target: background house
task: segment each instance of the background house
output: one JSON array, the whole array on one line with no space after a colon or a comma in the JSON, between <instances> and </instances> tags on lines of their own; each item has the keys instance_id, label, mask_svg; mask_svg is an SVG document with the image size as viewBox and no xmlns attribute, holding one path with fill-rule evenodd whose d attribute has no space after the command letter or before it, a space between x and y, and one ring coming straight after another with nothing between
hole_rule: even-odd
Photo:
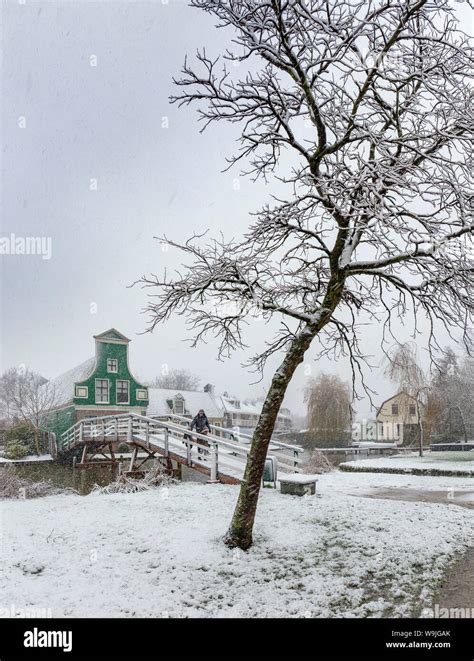
<instances>
[{"instance_id":1,"label":"background house","mask_svg":"<svg viewBox=\"0 0 474 661\"><path fill-rule=\"evenodd\" d=\"M403 391L391 397L382 403L377 412L376 416L378 441L396 442L399 445L415 443L419 438L419 416L418 416L416 399Z\"/></svg>"},{"instance_id":2,"label":"background house","mask_svg":"<svg viewBox=\"0 0 474 661\"><path fill-rule=\"evenodd\" d=\"M95 356L47 383L55 390L56 405L44 424L58 436L81 419L110 415L118 415L130 412L145 414L148 406L148 388L136 380L130 371L128 359L128 347L130 340L113 328L95 337Z\"/></svg>"},{"instance_id":3,"label":"background house","mask_svg":"<svg viewBox=\"0 0 474 661\"><path fill-rule=\"evenodd\" d=\"M224 423L224 427L235 428L237 426L242 433L252 434L257 424L261 411L262 403L258 402L254 403L242 401L238 398L230 396L226 393L220 398ZM290 411L285 408L281 408L276 420L275 432L280 432L289 431L292 426Z\"/></svg>"},{"instance_id":4,"label":"background house","mask_svg":"<svg viewBox=\"0 0 474 661\"><path fill-rule=\"evenodd\" d=\"M211 424L222 426L223 422L222 410L212 392L208 390L198 391L180 390L157 388L149 388L149 403L147 415L159 417L165 419L171 414L193 418L201 408L204 410Z\"/></svg>"}]
</instances>

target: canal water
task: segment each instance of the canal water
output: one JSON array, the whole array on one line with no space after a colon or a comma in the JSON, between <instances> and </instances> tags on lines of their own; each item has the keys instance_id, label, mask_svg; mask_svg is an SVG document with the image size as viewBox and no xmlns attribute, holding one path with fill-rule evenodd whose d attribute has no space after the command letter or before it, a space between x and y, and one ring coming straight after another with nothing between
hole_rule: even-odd
<instances>
[{"instance_id":1,"label":"canal water","mask_svg":"<svg viewBox=\"0 0 474 661\"><path fill-rule=\"evenodd\" d=\"M25 465L17 464L13 466L3 464L0 468L0 481L2 478L2 471L7 470L14 470L18 477L26 479L32 482L50 482L54 487L66 489L67 488L72 489L82 495L86 495L92 491L95 485L102 486L106 486L116 479L118 472L118 467L107 466L90 468L86 470L73 470L72 465L63 465L51 462Z\"/></svg>"}]
</instances>

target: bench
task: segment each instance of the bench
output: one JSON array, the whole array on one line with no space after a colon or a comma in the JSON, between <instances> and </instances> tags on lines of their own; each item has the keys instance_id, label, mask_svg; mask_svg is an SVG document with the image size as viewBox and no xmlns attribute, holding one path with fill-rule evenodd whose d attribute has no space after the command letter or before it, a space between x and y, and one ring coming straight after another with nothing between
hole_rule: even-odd
<instances>
[{"instance_id":1,"label":"bench","mask_svg":"<svg viewBox=\"0 0 474 661\"><path fill-rule=\"evenodd\" d=\"M314 495L316 491L316 485L317 479L314 475L292 474L284 477L279 477L278 480L280 483L280 490L282 494L286 494L299 496L310 495Z\"/></svg>"}]
</instances>

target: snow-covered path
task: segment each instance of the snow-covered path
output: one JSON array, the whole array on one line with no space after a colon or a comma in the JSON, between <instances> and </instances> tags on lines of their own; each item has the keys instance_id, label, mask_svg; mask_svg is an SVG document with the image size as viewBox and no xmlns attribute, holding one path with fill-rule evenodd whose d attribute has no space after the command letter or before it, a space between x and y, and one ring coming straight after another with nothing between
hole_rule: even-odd
<instances>
[{"instance_id":1,"label":"snow-covered path","mask_svg":"<svg viewBox=\"0 0 474 661\"><path fill-rule=\"evenodd\" d=\"M104 616L198 616L282 616L307 617L342 616L406 616L429 603L437 583L457 552L464 551L473 540L474 511L442 504L370 499L361 496L372 486L428 488L435 490L471 488L472 480L461 478L434 478L394 475L334 473L320 477L318 484L319 495L297 498L264 488L257 516L255 545L246 553L225 548L220 539L229 522L239 487L188 483L130 495L55 496L29 501L2 501L1 511L0 591L4 608L49 608L53 616L99 617Z\"/></svg>"}]
</instances>

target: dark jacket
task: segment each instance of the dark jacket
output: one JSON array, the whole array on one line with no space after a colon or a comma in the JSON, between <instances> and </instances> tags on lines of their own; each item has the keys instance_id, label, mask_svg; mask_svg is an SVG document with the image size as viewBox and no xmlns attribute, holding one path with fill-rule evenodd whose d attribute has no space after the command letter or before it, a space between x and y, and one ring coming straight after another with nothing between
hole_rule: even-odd
<instances>
[{"instance_id":1,"label":"dark jacket","mask_svg":"<svg viewBox=\"0 0 474 661\"><path fill-rule=\"evenodd\" d=\"M211 431L209 422L207 416L205 415L202 416L196 415L193 419L190 426L191 431L195 426L196 432L201 433L206 428Z\"/></svg>"}]
</instances>

